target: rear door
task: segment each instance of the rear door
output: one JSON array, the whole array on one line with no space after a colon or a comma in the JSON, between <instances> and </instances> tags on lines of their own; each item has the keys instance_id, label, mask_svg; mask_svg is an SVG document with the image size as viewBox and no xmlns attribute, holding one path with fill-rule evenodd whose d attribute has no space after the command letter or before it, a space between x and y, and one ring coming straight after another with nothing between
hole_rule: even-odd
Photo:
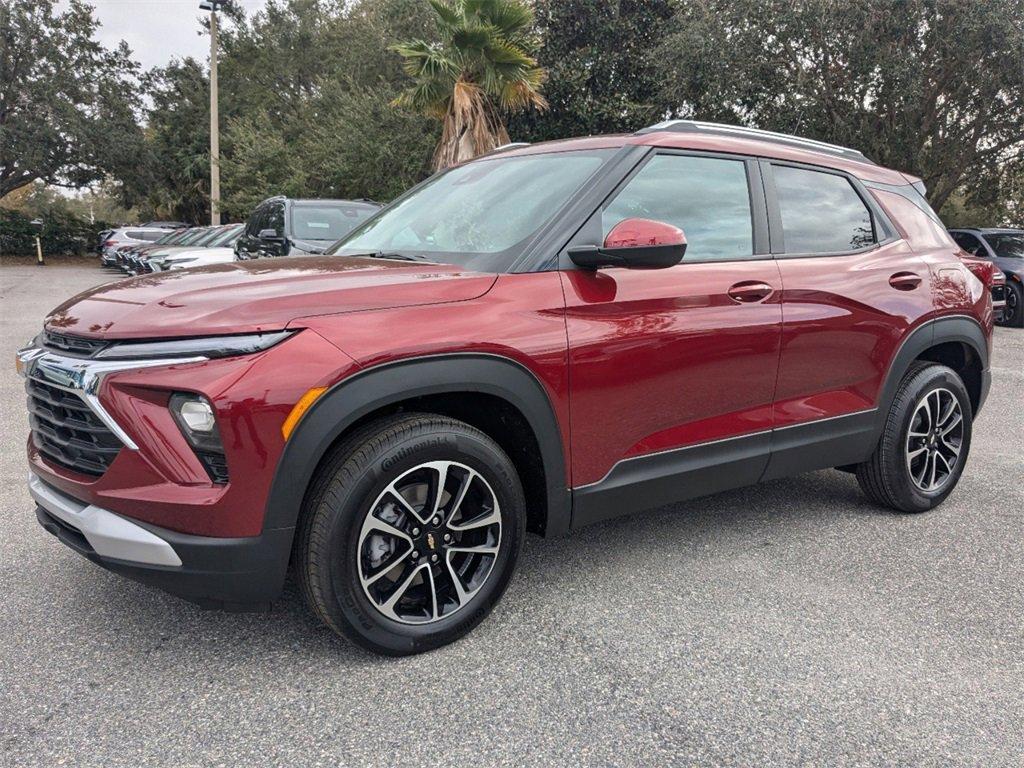
<instances>
[{"instance_id":1,"label":"rear door","mask_svg":"<svg viewBox=\"0 0 1024 768\"><path fill-rule=\"evenodd\" d=\"M641 217L682 227L689 243L684 260L673 268L653 270L615 268L590 271L568 267L563 270L569 350L574 524L590 522L628 510L756 481L766 465L781 332L780 277L768 248L764 200L757 161L717 154L658 150L646 158L577 233L570 245L600 245L611 228L625 218Z\"/></svg>"},{"instance_id":2,"label":"rear door","mask_svg":"<svg viewBox=\"0 0 1024 768\"><path fill-rule=\"evenodd\" d=\"M821 167L762 160L773 249L779 265L782 282L782 344L774 416L773 456L766 478L819 467L837 466L862 460L872 447L876 416L874 408L890 362L907 330L932 308L928 267L898 234L881 209L858 180L846 174Z\"/></svg>"}]
</instances>

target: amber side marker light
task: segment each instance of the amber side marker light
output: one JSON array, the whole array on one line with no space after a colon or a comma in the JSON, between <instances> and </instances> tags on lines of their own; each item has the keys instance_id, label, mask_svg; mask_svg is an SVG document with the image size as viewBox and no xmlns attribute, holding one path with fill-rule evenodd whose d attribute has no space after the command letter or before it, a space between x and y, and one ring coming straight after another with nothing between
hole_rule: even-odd
<instances>
[{"instance_id":1,"label":"amber side marker light","mask_svg":"<svg viewBox=\"0 0 1024 768\"><path fill-rule=\"evenodd\" d=\"M285 442L289 439L292 432L299 421L304 414L327 389L327 387L315 387L306 392L295 405L282 425L281 429Z\"/></svg>"}]
</instances>

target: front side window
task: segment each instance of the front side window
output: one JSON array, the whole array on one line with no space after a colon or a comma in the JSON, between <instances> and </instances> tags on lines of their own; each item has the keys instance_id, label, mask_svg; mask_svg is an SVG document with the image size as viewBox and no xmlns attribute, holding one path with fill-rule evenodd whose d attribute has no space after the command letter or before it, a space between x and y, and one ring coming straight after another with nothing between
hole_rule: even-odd
<instances>
[{"instance_id":1,"label":"front side window","mask_svg":"<svg viewBox=\"0 0 1024 768\"><path fill-rule=\"evenodd\" d=\"M496 156L468 163L436 176L407 197L359 228L329 251L338 255L379 254L453 264L482 271L504 271L517 259L532 238L612 155L614 150L583 150L512 156Z\"/></svg>"},{"instance_id":2,"label":"front side window","mask_svg":"<svg viewBox=\"0 0 1024 768\"><path fill-rule=\"evenodd\" d=\"M870 211L848 179L840 175L786 166L772 166L782 222L785 250L789 254L840 253L859 250L874 244L875 238Z\"/></svg>"},{"instance_id":3,"label":"front side window","mask_svg":"<svg viewBox=\"0 0 1024 768\"><path fill-rule=\"evenodd\" d=\"M986 235L986 239L998 258L1007 258L1024 259L1024 234L993 234Z\"/></svg>"},{"instance_id":4,"label":"front side window","mask_svg":"<svg viewBox=\"0 0 1024 768\"><path fill-rule=\"evenodd\" d=\"M682 229L687 239L686 260L725 260L749 258L753 255L753 230L749 191L745 164L739 160L694 156L670 155L656 155L633 177L602 212L602 239L618 223L627 218L646 218L671 224Z\"/></svg>"},{"instance_id":5,"label":"front side window","mask_svg":"<svg viewBox=\"0 0 1024 768\"><path fill-rule=\"evenodd\" d=\"M348 234L359 224L373 214L376 210L365 206L338 204L318 204L300 203L294 205L291 212L292 232L293 237L300 240L335 241Z\"/></svg>"}]
</instances>

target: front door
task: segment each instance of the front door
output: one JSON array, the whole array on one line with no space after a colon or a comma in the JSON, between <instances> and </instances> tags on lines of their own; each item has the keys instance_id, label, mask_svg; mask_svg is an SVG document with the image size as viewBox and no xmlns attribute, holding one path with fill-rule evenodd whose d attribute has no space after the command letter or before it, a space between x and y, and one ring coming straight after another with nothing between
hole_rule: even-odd
<instances>
[{"instance_id":1,"label":"front door","mask_svg":"<svg viewBox=\"0 0 1024 768\"><path fill-rule=\"evenodd\" d=\"M570 246L600 244L610 229L622 219L637 217L667 222L683 229L689 245L682 263L664 270L605 269L597 271L563 269L569 349L574 525L685 497L756 482L767 464L782 322L779 269L768 253L766 218L758 162L736 157L662 150L651 154L577 234Z\"/></svg>"}]
</instances>

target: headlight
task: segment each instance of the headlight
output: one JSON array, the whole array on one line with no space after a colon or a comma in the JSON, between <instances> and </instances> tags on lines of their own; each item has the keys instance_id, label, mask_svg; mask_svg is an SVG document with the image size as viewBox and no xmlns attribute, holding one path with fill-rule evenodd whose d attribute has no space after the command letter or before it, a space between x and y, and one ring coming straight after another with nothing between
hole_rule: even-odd
<instances>
[{"instance_id":1,"label":"headlight","mask_svg":"<svg viewBox=\"0 0 1024 768\"><path fill-rule=\"evenodd\" d=\"M213 407L205 397L191 393L176 393L170 397L169 408L179 427L213 482L222 484L228 482L228 472L222 443Z\"/></svg>"},{"instance_id":2,"label":"headlight","mask_svg":"<svg viewBox=\"0 0 1024 768\"><path fill-rule=\"evenodd\" d=\"M265 350L279 343L289 337L294 331L276 331L276 332L214 337L202 337L164 341L123 342L115 343L96 354L97 359L135 359L200 357L211 358L250 354Z\"/></svg>"}]
</instances>

